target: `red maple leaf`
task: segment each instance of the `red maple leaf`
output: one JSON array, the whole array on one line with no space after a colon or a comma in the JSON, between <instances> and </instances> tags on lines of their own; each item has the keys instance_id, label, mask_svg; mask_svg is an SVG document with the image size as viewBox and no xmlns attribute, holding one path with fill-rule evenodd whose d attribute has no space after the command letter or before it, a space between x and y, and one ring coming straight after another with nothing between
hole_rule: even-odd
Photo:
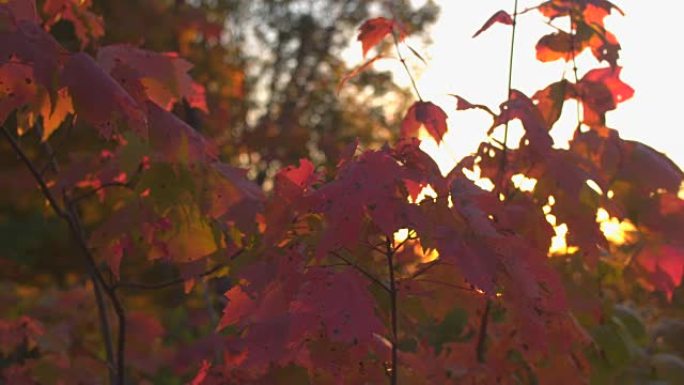
<instances>
[{"instance_id":1,"label":"red maple leaf","mask_svg":"<svg viewBox=\"0 0 684 385\"><path fill-rule=\"evenodd\" d=\"M547 127L552 127L557 122L561 115L563 106L565 101L573 92L575 85L564 79L554 83L535 93L532 98L538 109L542 115Z\"/></svg>"},{"instance_id":2,"label":"red maple leaf","mask_svg":"<svg viewBox=\"0 0 684 385\"><path fill-rule=\"evenodd\" d=\"M181 99L186 99L191 106L207 112L207 108L204 93L204 88L193 81L188 72L193 67L191 63L181 58L176 53L159 53L145 50L126 45L112 45L99 49L97 56L97 61L105 70L111 73L121 66L129 67L128 74L143 86L144 93L151 100L168 110Z\"/></svg>"},{"instance_id":3,"label":"red maple leaf","mask_svg":"<svg viewBox=\"0 0 684 385\"><path fill-rule=\"evenodd\" d=\"M346 163L339 173L336 180L322 187L311 196L315 212L323 212L326 222L326 227L321 236L316 253L317 257L322 258L330 251L342 247L356 248L362 226L368 216L382 233L389 236L399 229L408 227L410 206L406 198L404 180L407 175L398 162L385 151L368 151L353 161Z\"/></svg>"},{"instance_id":4,"label":"red maple leaf","mask_svg":"<svg viewBox=\"0 0 684 385\"><path fill-rule=\"evenodd\" d=\"M484 111L493 116L495 115L490 108L484 105L480 104L474 104L470 102L464 98L458 95L454 94L449 94L456 99L456 111L462 111L472 109L479 109Z\"/></svg>"},{"instance_id":5,"label":"red maple leaf","mask_svg":"<svg viewBox=\"0 0 684 385\"><path fill-rule=\"evenodd\" d=\"M294 317L294 326L302 329L302 333L314 330L320 325L324 325L328 336L331 340L349 343L364 343L370 341L373 337L373 333L382 333L385 329L375 314L374 300L367 288L369 282L352 269L347 269L341 272L334 272L321 269L312 269L305 274L306 283L302 286L298 295L290 308L290 312L301 315Z\"/></svg>"},{"instance_id":6,"label":"red maple leaf","mask_svg":"<svg viewBox=\"0 0 684 385\"><path fill-rule=\"evenodd\" d=\"M36 97L36 87L32 68L20 63L9 62L0 65L0 103L0 123L4 122L12 111L26 104L34 102Z\"/></svg>"},{"instance_id":7,"label":"red maple leaf","mask_svg":"<svg viewBox=\"0 0 684 385\"><path fill-rule=\"evenodd\" d=\"M501 104L501 113L496 118L489 132L491 134L494 128L515 119L520 119L525 130L525 134L521 141L529 140L529 145L538 153L543 153L550 149L554 141L549 134L550 127L547 126L544 118L537 107L524 93L512 89L509 100Z\"/></svg>"},{"instance_id":8,"label":"red maple leaf","mask_svg":"<svg viewBox=\"0 0 684 385\"><path fill-rule=\"evenodd\" d=\"M88 55L84 53L78 53L73 55L64 67L62 74L62 81L69 89L76 112L83 119L97 128L104 137L109 138L114 133L117 121L122 120L141 135L147 136L146 118L144 111L128 93Z\"/></svg>"},{"instance_id":9,"label":"red maple leaf","mask_svg":"<svg viewBox=\"0 0 684 385\"><path fill-rule=\"evenodd\" d=\"M513 25L514 21L510 14L502 10L500 10L490 17L485 23L472 37L474 38L476 37L496 23L499 23L507 25Z\"/></svg>"},{"instance_id":10,"label":"red maple leaf","mask_svg":"<svg viewBox=\"0 0 684 385\"><path fill-rule=\"evenodd\" d=\"M659 290L665 293L669 300L672 298L673 292L677 287L681 285L684 274L684 248L668 245L663 245L659 246L655 245L644 249L636 257L636 262L643 271L646 280L652 285L655 290Z\"/></svg>"},{"instance_id":11,"label":"red maple leaf","mask_svg":"<svg viewBox=\"0 0 684 385\"><path fill-rule=\"evenodd\" d=\"M205 138L194 129L175 115L152 102L147 102L146 105L148 113L147 117L149 122L149 137L154 159L159 161L175 163L189 163L204 162L214 160L217 156L215 147Z\"/></svg>"},{"instance_id":12,"label":"red maple leaf","mask_svg":"<svg viewBox=\"0 0 684 385\"><path fill-rule=\"evenodd\" d=\"M34 22L35 23L40 21L37 11L35 1L17 0L7 0L0 3L0 13L8 13L13 18L15 22L24 21Z\"/></svg>"},{"instance_id":13,"label":"red maple leaf","mask_svg":"<svg viewBox=\"0 0 684 385\"><path fill-rule=\"evenodd\" d=\"M365 57L368 51L382 41L387 35L396 33L394 30L396 27L399 31L398 40L403 40L405 34L403 30L396 21L381 17L376 17L378 18L369 19L360 26L357 40L362 42L363 55Z\"/></svg>"},{"instance_id":14,"label":"red maple leaf","mask_svg":"<svg viewBox=\"0 0 684 385\"><path fill-rule=\"evenodd\" d=\"M425 127L430 135L439 143L442 139L447 130L447 114L438 106L430 102L418 101L410 107L401 125L401 137L417 137L421 124Z\"/></svg>"},{"instance_id":15,"label":"red maple leaf","mask_svg":"<svg viewBox=\"0 0 684 385\"><path fill-rule=\"evenodd\" d=\"M576 97L581 100L584 108L584 114L583 123L593 127L602 127L605 123L605 113L616 108L617 104L625 101L631 98L634 94L634 90L620 79L621 67L614 68L610 67L591 70L586 73L576 86Z\"/></svg>"}]
</instances>

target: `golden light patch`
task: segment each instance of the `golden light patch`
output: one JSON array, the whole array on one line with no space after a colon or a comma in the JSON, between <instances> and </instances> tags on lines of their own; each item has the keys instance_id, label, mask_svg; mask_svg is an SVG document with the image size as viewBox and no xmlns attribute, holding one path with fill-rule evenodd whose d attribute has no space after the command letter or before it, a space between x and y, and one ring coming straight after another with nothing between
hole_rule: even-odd
<instances>
[{"instance_id":1,"label":"golden light patch","mask_svg":"<svg viewBox=\"0 0 684 385\"><path fill-rule=\"evenodd\" d=\"M597 211L596 220L600 225L601 230L608 241L616 245L622 245L626 243L632 243L634 239L634 234L637 230L635 226L628 220L621 221L615 217L611 217L609 213L604 208L599 208Z\"/></svg>"},{"instance_id":2,"label":"golden light patch","mask_svg":"<svg viewBox=\"0 0 684 385\"><path fill-rule=\"evenodd\" d=\"M397 231L393 234L393 238L396 245L397 244L404 242L409 238L410 230L406 228Z\"/></svg>"},{"instance_id":3,"label":"golden light patch","mask_svg":"<svg viewBox=\"0 0 684 385\"><path fill-rule=\"evenodd\" d=\"M511 180L516 188L521 191L526 192L533 192L536 186L537 182L536 178L529 178L522 174L516 174L511 177Z\"/></svg>"},{"instance_id":4,"label":"golden light patch","mask_svg":"<svg viewBox=\"0 0 684 385\"><path fill-rule=\"evenodd\" d=\"M571 254L577 251L579 247L573 246L568 246L566 238L568 230L567 224L563 223L554 227L555 235L552 239L552 242L549 251L549 255L558 255ZM555 216L551 215L547 215L547 222L549 219L549 217L553 217L553 221L552 225L556 223Z\"/></svg>"},{"instance_id":5,"label":"golden light patch","mask_svg":"<svg viewBox=\"0 0 684 385\"><path fill-rule=\"evenodd\" d=\"M480 167L476 165L472 171L467 169L462 170L464 175L469 179L474 182L474 184L486 191L493 191L495 187L493 183L490 179L481 177L481 171Z\"/></svg>"}]
</instances>

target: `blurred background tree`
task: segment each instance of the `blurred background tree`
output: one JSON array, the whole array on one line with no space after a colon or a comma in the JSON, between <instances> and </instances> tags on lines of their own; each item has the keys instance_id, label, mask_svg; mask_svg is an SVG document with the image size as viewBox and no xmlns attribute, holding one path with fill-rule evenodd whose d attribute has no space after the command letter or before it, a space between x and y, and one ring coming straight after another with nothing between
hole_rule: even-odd
<instances>
[{"instance_id":1,"label":"blurred background tree","mask_svg":"<svg viewBox=\"0 0 684 385\"><path fill-rule=\"evenodd\" d=\"M293 163L303 157L310 157L321 165L335 161L344 145L358 136L363 144L381 143L391 138L393 126L402 118L401 112L409 101L405 91L394 86L389 72L367 71L351 82L348 89L337 95L337 85L350 68L342 54L353 43L357 28L364 20L379 15L393 15L410 33L428 41L428 34L423 33L437 18L439 9L432 0L416 8L410 0L387 1L383 0L295 0L143 1L125 0L116 2L96 0L93 8L104 17L107 32L102 44L129 42L154 51L175 51L195 65L192 74L196 81L206 87L209 115L190 108L176 112L194 127L216 140L224 155L251 169L252 175L261 183L270 178L281 163ZM386 109L388 97L395 102L396 108Z\"/></svg>"}]
</instances>

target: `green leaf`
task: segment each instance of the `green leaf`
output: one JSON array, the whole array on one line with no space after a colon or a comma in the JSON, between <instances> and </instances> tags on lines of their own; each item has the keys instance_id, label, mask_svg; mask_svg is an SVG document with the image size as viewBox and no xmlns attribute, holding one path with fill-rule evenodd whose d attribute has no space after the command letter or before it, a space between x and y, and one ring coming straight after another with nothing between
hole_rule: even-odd
<instances>
[{"instance_id":1,"label":"green leaf","mask_svg":"<svg viewBox=\"0 0 684 385\"><path fill-rule=\"evenodd\" d=\"M463 336L463 332L467 323L468 315L466 311L460 308L455 308L447 314L442 322L438 324L428 325L425 329L427 333L428 340L435 350L436 354L440 354L443 345L447 343L462 341L468 338L468 336Z\"/></svg>"},{"instance_id":2,"label":"green leaf","mask_svg":"<svg viewBox=\"0 0 684 385\"><path fill-rule=\"evenodd\" d=\"M661 353L652 356L651 361L651 365L659 379L665 380L669 385L684 385L684 360L676 355Z\"/></svg>"},{"instance_id":3,"label":"green leaf","mask_svg":"<svg viewBox=\"0 0 684 385\"><path fill-rule=\"evenodd\" d=\"M620 367L625 365L630 361L631 357L630 350L627 343L624 339L622 334L618 330L615 324L611 323L607 324L601 325L592 332L595 341L599 345L605 356L609 364L614 367Z\"/></svg>"},{"instance_id":4,"label":"green leaf","mask_svg":"<svg viewBox=\"0 0 684 385\"><path fill-rule=\"evenodd\" d=\"M645 326L639 314L632 308L622 305L616 305L613 310L614 316L617 317L624 326L626 330L636 341L645 342L647 335Z\"/></svg>"}]
</instances>

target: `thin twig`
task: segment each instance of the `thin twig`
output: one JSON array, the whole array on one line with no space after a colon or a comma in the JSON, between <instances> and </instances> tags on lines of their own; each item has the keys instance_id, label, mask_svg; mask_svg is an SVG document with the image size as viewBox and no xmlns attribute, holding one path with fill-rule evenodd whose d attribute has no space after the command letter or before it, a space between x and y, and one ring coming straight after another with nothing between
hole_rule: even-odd
<instances>
[{"instance_id":1,"label":"thin twig","mask_svg":"<svg viewBox=\"0 0 684 385\"><path fill-rule=\"evenodd\" d=\"M398 381L398 333L397 310L397 292L396 283L394 275L394 254L392 242L388 236L386 239L386 254L390 284L389 288L390 300L390 319L392 338L390 376L390 385L397 385Z\"/></svg>"},{"instance_id":2,"label":"thin twig","mask_svg":"<svg viewBox=\"0 0 684 385\"><path fill-rule=\"evenodd\" d=\"M484 312L481 319L476 351L478 362L485 362L485 344L487 333L487 329L489 318L489 314L491 306L491 300L487 299ZM508 98L509 102L512 94L512 84L514 69L514 63L515 43L517 26L518 6L518 0L515 0L514 5L512 29L509 58L509 70L507 86ZM502 157L499 172L500 186L503 186L504 177L506 173L508 145L507 146L510 119L507 119L505 126L504 133ZM504 191L504 195L507 195L507 191Z\"/></svg>"},{"instance_id":3,"label":"thin twig","mask_svg":"<svg viewBox=\"0 0 684 385\"><path fill-rule=\"evenodd\" d=\"M486 359L486 349L485 345L487 334L489 315L491 308L492 303L490 299L487 299L483 313L481 317L480 326L477 343L476 351L478 362L484 363Z\"/></svg>"},{"instance_id":4,"label":"thin twig","mask_svg":"<svg viewBox=\"0 0 684 385\"><path fill-rule=\"evenodd\" d=\"M101 191L109 188L118 187L130 189L134 188L136 183L139 179L140 175L144 169L143 163L140 163L135 171L131 176L126 182L122 182L114 181L105 183L95 188L75 197L70 200L75 203L76 203L88 198L96 194Z\"/></svg>"},{"instance_id":5,"label":"thin twig","mask_svg":"<svg viewBox=\"0 0 684 385\"><path fill-rule=\"evenodd\" d=\"M512 93L513 67L514 61L514 51L517 25L518 7L518 0L515 0L514 7L512 29L509 58L509 70L507 86L507 99L510 100ZM507 159L507 153L508 149L507 145L510 119L507 119L504 130L503 147L503 151L501 161L499 178L501 186L503 183L503 179L505 175Z\"/></svg>"},{"instance_id":6,"label":"thin twig","mask_svg":"<svg viewBox=\"0 0 684 385\"><path fill-rule=\"evenodd\" d=\"M19 144L3 124L2 129L4 135L20 159L27 167L38 184L41 191L55 213L61 218L68 220L68 215L57 202L57 201L38 171L26 154L21 148Z\"/></svg>"},{"instance_id":7,"label":"thin twig","mask_svg":"<svg viewBox=\"0 0 684 385\"><path fill-rule=\"evenodd\" d=\"M442 263L441 259L436 259L430 262L429 262L423 267L412 274L410 278L415 279L424 274L431 269L441 263Z\"/></svg>"},{"instance_id":8,"label":"thin twig","mask_svg":"<svg viewBox=\"0 0 684 385\"><path fill-rule=\"evenodd\" d=\"M69 218L66 220L75 239L77 244L81 250L90 273L102 287L113 307L117 317L118 329L116 356L117 356L116 363L116 385L124 385L125 381L125 358L126 336L126 321L125 310L115 291L104 279L87 244L86 237L78 219L78 215L75 208L73 201L66 201L65 205L68 209L67 213Z\"/></svg>"},{"instance_id":9,"label":"thin twig","mask_svg":"<svg viewBox=\"0 0 684 385\"><path fill-rule=\"evenodd\" d=\"M369 242L366 239L366 245L371 249L383 255L385 254L385 250L379 247L382 245L384 245L384 241L381 245L374 245Z\"/></svg>"},{"instance_id":10,"label":"thin twig","mask_svg":"<svg viewBox=\"0 0 684 385\"><path fill-rule=\"evenodd\" d=\"M116 290L121 288L140 290L157 290L167 288L184 283L187 279L180 277L182 278L177 278L167 281L153 284L149 284L136 282L119 282L112 287ZM224 264L220 264L198 275L197 277L204 277L212 274L227 266Z\"/></svg>"},{"instance_id":11,"label":"thin twig","mask_svg":"<svg viewBox=\"0 0 684 385\"><path fill-rule=\"evenodd\" d=\"M45 166L41 169L40 174L43 175L47 170L51 168L54 173L59 173L59 166L57 160L56 153L48 141L44 141L41 146L45 150L47 157L48 155L48 160Z\"/></svg>"},{"instance_id":12,"label":"thin twig","mask_svg":"<svg viewBox=\"0 0 684 385\"><path fill-rule=\"evenodd\" d=\"M471 287L458 285L447 282L436 280L424 278L420 279L414 280L414 282L422 282L440 285L447 287L448 287L459 290L471 292L476 292L476 290L475 289Z\"/></svg>"},{"instance_id":13,"label":"thin twig","mask_svg":"<svg viewBox=\"0 0 684 385\"><path fill-rule=\"evenodd\" d=\"M130 183L126 182L109 182L101 185L95 188L73 198L72 199L73 202L79 202L92 196L105 189L114 187L131 188Z\"/></svg>"},{"instance_id":14,"label":"thin twig","mask_svg":"<svg viewBox=\"0 0 684 385\"><path fill-rule=\"evenodd\" d=\"M125 317L122 322L123 310L118 300L99 273L85 242L82 231L72 213L62 208L37 169L7 128L3 124L2 132L19 158L25 165L33 176L43 195L56 215L67 223L73 236L82 250L86 261L86 266L93 284L93 289L97 304L101 330L106 352L111 384L124 385L124 375L123 370L124 366L123 351L126 341L121 339L125 330ZM119 318L119 328L120 338L117 353L117 360L114 356L111 331L102 293L103 289L112 303Z\"/></svg>"},{"instance_id":15,"label":"thin twig","mask_svg":"<svg viewBox=\"0 0 684 385\"><path fill-rule=\"evenodd\" d=\"M411 82L413 88L419 101L423 101L416 83L414 78L407 64L405 59L401 53L398 39L396 35L396 32L393 27L392 31L392 35L395 47L398 57L404 68Z\"/></svg>"},{"instance_id":16,"label":"thin twig","mask_svg":"<svg viewBox=\"0 0 684 385\"><path fill-rule=\"evenodd\" d=\"M400 249L409 241L417 240L418 238L415 236L415 232L413 232L414 235L412 236L411 237L411 232L409 232L409 236L398 244L394 246L393 251L393 253L396 253Z\"/></svg>"},{"instance_id":17,"label":"thin twig","mask_svg":"<svg viewBox=\"0 0 684 385\"><path fill-rule=\"evenodd\" d=\"M349 263L331 263L327 264L323 264L309 265L305 266L306 269L311 268L325 268L344 267L350 267Z\"/></svg>"},{"instance_id":18,"label":"thin twig","mask_svg":"<svg viewBox=\"0 0 684 385\"><path fill-rule=\"evenodd\" d=\"M136 282L119 282L113 285L113 289L116 290L120 288L143 290L155 290L162 289L184 283L186 279L180 277L171 280L154 284L148 284ZM195 276L200 278L211 275L216 272L227 266L226 264L219 264ZM244 248L236 251L228 257L231 261L243 253L245 250Z\"/></svg>"},{"instance_id":19,"label":"thin twig","mask_svg":"<svg viewBox=\"0 0 684 385\"><path fill-rule=\"evenodd\" d=\"M576 59L576 37L577 33L575 19L576 16L574 7L571 12L571 16L570 20L571 26L571 49L573 69L575 83L576 85L579 83L578 70ZM582 123L580 105L582 101L582 95L580 87L576 87L577 91L576 109L577 119L577 128L578 130Z\"/></svg>"},{"instance_id":20,"label":"thin twig","mask_svg":"<svg viewBox=\"0 0 684 385\"><path fill-rule=\"evenodd\" d=\"M354 268L380 287L389 292L391 287L389 287L372 274L354 262L343 256L335 251L329 252L334 256L348 264L350 266Z\"/></svg>"}]
</instances>

